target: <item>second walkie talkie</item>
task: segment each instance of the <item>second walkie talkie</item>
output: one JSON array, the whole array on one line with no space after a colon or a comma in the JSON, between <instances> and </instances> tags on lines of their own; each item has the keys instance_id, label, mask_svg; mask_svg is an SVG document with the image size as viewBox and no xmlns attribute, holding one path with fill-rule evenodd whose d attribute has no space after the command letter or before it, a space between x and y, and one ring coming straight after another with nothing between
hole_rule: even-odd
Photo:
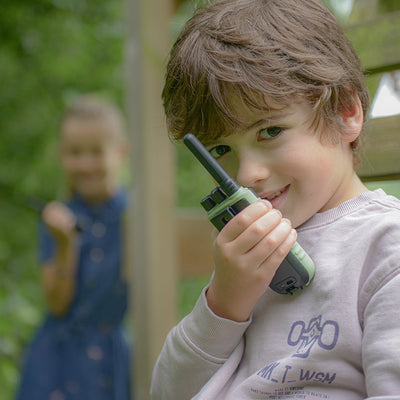
<instances>
[{"instance_id":1,"label":"second walkie talkie","mask_svg":"<svg viewBox=\"0 0 400 400\"><path fill-rule=\"evenodd\" d=\"M194 155L212 176L219 185L207 196L200 203L207 212L208 218L219 231L236 215L246 207L260 199L251 189L241 186L229 175L209 152L193 134L187 134L184 138L184 143ZM312 260L299 244L296 241L289 253L281 264L276 272L274 277L270 284L271 289L281 294L286 294L302 288L310 283L315 273L315 267Z\"/></svg>"}]
</instances>

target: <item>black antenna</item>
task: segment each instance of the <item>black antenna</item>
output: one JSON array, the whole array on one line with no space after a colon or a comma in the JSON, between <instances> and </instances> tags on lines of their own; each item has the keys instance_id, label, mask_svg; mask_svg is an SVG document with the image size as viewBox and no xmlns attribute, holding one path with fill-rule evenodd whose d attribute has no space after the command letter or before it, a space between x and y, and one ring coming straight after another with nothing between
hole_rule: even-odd
<instances>
[{"instance_id":1,"label":"black antenna","mask_svg":"<svg viewBox=\"0 0 400 400\"><path fill-rule=\"evenodd\" d=\"M187 147L207 170L221 187L228 196L233 195L238 189L239 191L240 186L223 168L197 138L197 137L190 133L185 135L183 141Z\"/></svg>"}]
</instances>

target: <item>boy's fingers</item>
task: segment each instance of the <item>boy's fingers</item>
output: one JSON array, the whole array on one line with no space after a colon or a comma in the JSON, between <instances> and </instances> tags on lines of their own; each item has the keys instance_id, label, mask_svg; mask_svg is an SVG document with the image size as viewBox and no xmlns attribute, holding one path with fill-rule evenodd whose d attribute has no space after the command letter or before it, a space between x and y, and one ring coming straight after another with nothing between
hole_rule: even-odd
<instances>
[{"instance_id":1,"label":"boy's fingers","mask_svg":"<svg viewBox=\"0 0 400 400\"><path fill-rule=\"evenodd\" d=\"M231 220L228 223L221 231L220 234L226 241L231 241L238 237L242 233L253 223L257 220L262 216L268 213L272 208L269 202L261 200L249 205Z\"/></svg>"},{"instance_id":2,"label":"boy's fingers","mask_svg":"<svg viewBox=\"0 0 400 400\"><path fill-rule=\"evenodd\" d=\"M282 214L277 210L273 209L260 217L252 223L250 225L244 232L235 239L235 245L241 254L245 254L253 250L261 242L265 242L267 247L262 246L264 254L275 247L274 243L280 241L279 234L280 231L279 226L282 221Z\"/></svg>"},{"instance_id":3,"label":"boy's fingers","mask_svg":"<svg viewBox=\"0 0 400 400\"><path fill-rule=\"evenodd\" d=\"M284 259L288 254L296 241L297 237L297 233L295 229L289 228L289 232L286 237L275 249L269 256L262 261L259 267L259 272L263 274L267 274L272 280L272 278L280 264L282 263ZM271 270L271 266L275 266L275 269Z\"/></svg>"},{"instance_id":4,"label":"boy's fingers","mask_svg":"<svg viewBox=\"0 0 400 400\"><path fill-rule=\"evenodd\" d=\"M254 246L249 252L254 257L256 257L255 262L258 260L260 264L267 258L279 247L280 247L290 234L292 229L290 221L284 218L279 221L277 225Z\"/></svg>"}]
</instances>

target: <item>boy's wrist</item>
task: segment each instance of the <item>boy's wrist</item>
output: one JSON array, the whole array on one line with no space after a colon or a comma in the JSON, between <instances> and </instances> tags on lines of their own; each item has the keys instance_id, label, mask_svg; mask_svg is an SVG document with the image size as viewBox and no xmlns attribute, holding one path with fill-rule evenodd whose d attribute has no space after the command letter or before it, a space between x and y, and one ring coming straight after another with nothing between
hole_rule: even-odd
<instances>
[{"instance_id":1,"label":"boy's wrist","mask_svg":"<svg viewBox=\"0 0 400 400\"><path fill-rule=\"evenodd\" d=\"M218 316L210 308L207 303L206 294L208 288L204 288L191 313L186 316L182 322L183 333L187 341L195 346L197 350L201 351L206 358L213 357L215 362L219 363L225 361L230 356L232 352L237 346L251 322L251 320L244 322L238 322Z\"/></svg>"},{"instance_id":2,"label":"boy's wrist","mask_svg":"<svg viewBox=\"0 0 400 400\"><path fill-rule=\"evenodd\" d=\"M248 308L243 306L243 304L237 304L229 300L226 296L222 296L223 297L223 301L220 300L221 296L218 296L217 292L211 284L205 293L208 306L213 313L219 317L231 320L235 322L247 322L251 315L252 310L248 310Z\"/></svg>"}]
</instances>

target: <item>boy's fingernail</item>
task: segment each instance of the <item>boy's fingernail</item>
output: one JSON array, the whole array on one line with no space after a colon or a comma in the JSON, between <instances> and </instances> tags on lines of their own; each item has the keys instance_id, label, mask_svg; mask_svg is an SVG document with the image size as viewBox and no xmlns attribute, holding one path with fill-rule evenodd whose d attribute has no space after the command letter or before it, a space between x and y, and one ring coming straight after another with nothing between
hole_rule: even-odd
<instances>
[{"instance_id":1,"label":"boy's fingernail","mask_svg":"<svg viewBox=\"0 0 400 400\"><path fill-rule=\"evenodd\" d=\"M282 221L280 222L283 222L289 225L290 227L291 225L290 219L289 221L287 218L286 218L282 218Z\"/></svg>"},{"instance_id":2,"label":"boy's fingernail","mask_svg":"<svg viewBox=\"0 0 400 400\"><path fill-rule=\"evenodd\" d=\"M262 199L262 201L266 204L268 208L272 209L272 205L268 200Z\"/></svg>"},{"instance_id":3,"label":"boy's fingernail","mask_svg":"<svg viewBox=\"0 0 400 400\"><path fill-rule=\"evenodd\" d=\"M282 217L282 213L277 209L272 209L270 212L276 213L278 216Z\"/></svg>"}]
</instances>

